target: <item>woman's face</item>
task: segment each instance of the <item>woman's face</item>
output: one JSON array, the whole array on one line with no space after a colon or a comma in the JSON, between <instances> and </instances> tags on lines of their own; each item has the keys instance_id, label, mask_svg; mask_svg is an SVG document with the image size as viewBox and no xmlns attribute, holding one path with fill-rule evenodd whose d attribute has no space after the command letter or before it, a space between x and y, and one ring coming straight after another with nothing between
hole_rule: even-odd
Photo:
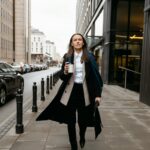
<instances>
[{"instance_id":1,"label":"woman's face","mask_svg":"<svg viewBox=\"0 0 150 150\"><path fill-rule=\"evenodd\" d=\"M72 39L72 41L71 45L77 50L82 50L83 45L84 45L82 36L80 35L74 35Z\"/></svg>"}]
</instances>

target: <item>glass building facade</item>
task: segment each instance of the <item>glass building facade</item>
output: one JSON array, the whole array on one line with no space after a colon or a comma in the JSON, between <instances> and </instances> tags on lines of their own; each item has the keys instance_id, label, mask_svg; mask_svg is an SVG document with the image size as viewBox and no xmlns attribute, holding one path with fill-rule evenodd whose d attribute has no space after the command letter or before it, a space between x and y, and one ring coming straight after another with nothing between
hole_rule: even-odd
<instances>
[{"instance_id":1,"label":"glass building facade","mask_svg":"<svg viewBox=\"0 0 150 150\"><path fill-rule=\"evenodd\" d=\"M86 0L88 1L81 0L77 0L77 22L76 31L82 33L86 37L92 36L94 40L94 37L103 37L103 42L100 42L94 46L93 46L92 50L96 57L98 64L102 66L100 67L102 76L105 83L116 84L124 87L125 85L129 89L131 89L139 92L140 88L141 66L142 48L143 36L144 14L143 10L144 10L144 0L114 0L116 1L110 0ZM125 69L129 70L125 74Z\"/></svg>"},{"instance_id":2,"label":"glass building facade","mask_svg":"<svg viewBox=\"0 0 150 150\"><path fill-rule=\"evenodd\" d=\"M128 89L134 90L139 92L140 88L140 84L141 62L142 49L143 35L144 13L143 14L144 6L144 1L142 0L115 0L117 1L112 1L111 25L110 32L110 54L109 58L110 62L109 69L109 81L110 83L114 83L125 87L125 83ZM129 69L128 70L125 74L125 69ZM126 79L126 84L125 82Z\"/></svg>"},{"instance_id":3,"label":"glass building facade","mask_svg":"<svg viewBox=\"0 0 150 150\"><path fill-rule=\"evenodd\" d=\"M150 0L85 0L77 0L77 16L76 31L81 33L90 40L89 48L94 54L100 67L100 71L105 84L113 84L121 86L139 92L139 100L144 103L150 105L150 56Z\"/></svg>"}]
</instances>

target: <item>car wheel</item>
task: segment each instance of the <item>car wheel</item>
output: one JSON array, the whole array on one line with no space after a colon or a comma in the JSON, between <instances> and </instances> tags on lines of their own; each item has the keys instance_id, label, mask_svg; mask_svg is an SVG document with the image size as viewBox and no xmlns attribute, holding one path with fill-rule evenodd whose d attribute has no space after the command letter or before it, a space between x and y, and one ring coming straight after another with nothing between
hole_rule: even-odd
<instances>
[{"instance_id":1,"label":"car wheel","mask_svg":"<svg viewBox=\"0 0 150 150\"><path fill-rule=\"evenodd\" d=\"M1 88L0 91L0 105L2 105L6 103L6 90L3 88Z\"/></svg>"}]
</instances>

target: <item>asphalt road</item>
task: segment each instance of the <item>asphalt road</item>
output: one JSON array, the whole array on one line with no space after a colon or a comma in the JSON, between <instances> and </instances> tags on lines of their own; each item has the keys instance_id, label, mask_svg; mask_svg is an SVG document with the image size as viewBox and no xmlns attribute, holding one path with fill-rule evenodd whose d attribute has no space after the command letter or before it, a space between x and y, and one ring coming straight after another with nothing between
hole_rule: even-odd
<instances>
[{"instance_id":1,"label":"asphalt road","mask_svg":"<svg viewBox=\"0 0 150 150\"><path fill-rule=\"evenodd\" d=\"M47 76L49 76L53 73L60 69L60 68L53 67L51 68L46 70L42 70L42 71L28 73L23 75L24 79L24 85L23 102L23 107L24 113L32 104L32 94L33 82L36 82L37 88L37 92L38 98L36 99L40 99L41 89L41 79L44 78L45 84L46 86L46 80ZM15 121L16 115L16 100L15 96L12 95L8 97L8 102L4 105L0 107L0 137L2 137L7 131L8 130L15 124L16 120ZM46 91L46 88L45 89Z\"/></svg>"}]
</instances>

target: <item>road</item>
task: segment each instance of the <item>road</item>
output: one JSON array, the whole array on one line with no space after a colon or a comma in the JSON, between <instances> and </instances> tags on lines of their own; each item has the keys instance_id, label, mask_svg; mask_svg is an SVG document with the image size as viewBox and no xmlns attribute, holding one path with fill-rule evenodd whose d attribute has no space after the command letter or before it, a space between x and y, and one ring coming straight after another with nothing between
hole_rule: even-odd
<instances>
[{"instance_id":1,"label":"road","mask_svg":"<svg viewBox=\"0 0 150 150\"><path fill-rule=\"evenodd\" d=\"M49 69L41 71L28 73L23 75L24 79L24 85L23 102L24 110L25 112L27 108L31 106L32 100L32 92L33 82L36 82L37 86L38 100L41 92L41 79L44 78L45 84L46 86L46 80L47 76L49 76L53 73L60 69L60 68L53 67ZM6 104L0 107L0 137L2 137L7 131L8 130L13 126L16 121L15 119L16 117L16 98L11 96ZM45 89L46 91L46 88Z\"/></svg>"}]
</instances>

